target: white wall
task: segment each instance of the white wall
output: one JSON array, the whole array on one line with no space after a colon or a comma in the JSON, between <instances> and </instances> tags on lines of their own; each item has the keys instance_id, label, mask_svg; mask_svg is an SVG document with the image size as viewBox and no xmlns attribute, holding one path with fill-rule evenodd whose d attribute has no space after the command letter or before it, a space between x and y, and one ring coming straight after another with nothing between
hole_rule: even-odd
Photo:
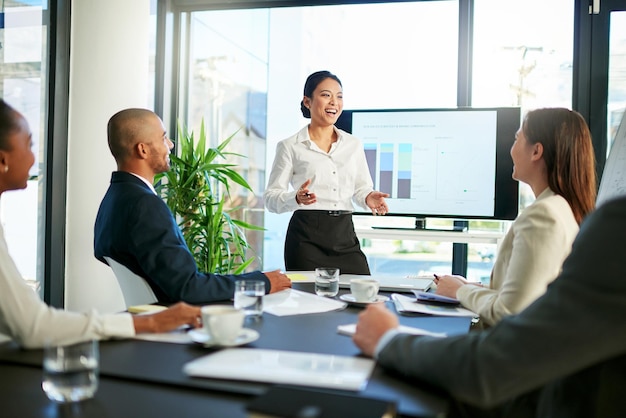
<instances>
[{"instance_id":1,"label":"white wall","mask_svg":"<svg viewBox=\"0 0 626 418\"><path fill-rule=\"evenodd\" d=\"M72 2L71 32L68 172L66 235L66 273L65 308L72 310L85 311L94 308L102 312L115 312L125 309L122 295L110 269L95 258L93 252L93 231L95 219L100 202L108 186L111 173L116 167L107 145L106 126L109 118L116 112L127 107L148 107L147 80L148 73L150 0L82 0Z\"/></svg>"}]
</instances>

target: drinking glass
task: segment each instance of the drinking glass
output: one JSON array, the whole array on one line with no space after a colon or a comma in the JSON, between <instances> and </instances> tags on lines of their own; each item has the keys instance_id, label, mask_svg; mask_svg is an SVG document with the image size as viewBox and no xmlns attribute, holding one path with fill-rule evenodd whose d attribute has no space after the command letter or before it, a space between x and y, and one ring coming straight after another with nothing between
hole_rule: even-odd
<instances>
[{"instance_id":1,"label":"drinking glass","mask_svg":"<svg viewBox=\"0 0 626 418\"><path fill-rule=\"evenodd\" d=\"M320 267L315 269L315 293L319 296L335 297L338 293L339 287L339 279L340 269L333 267Z\"/></svg>"},{"instance_id":2,"label":"drinking glass","mask_svg":"<svg viewBox=\"0 0 626 418\"><path fill-rule=\"evenodd\" d=\"M235 282L234 303L234 307L243 310L246 316L251 317L261 317L263 310L263 297L265 294L265 283L261 281L245 280L238 280Z\"/></svg>"},{"instance_id":3,"label":"drinking glass","mask_svg":"<svg viewBox=\"0 0 626 418\"><path fill-rule=\"evenodd\" d=\"M61 403L73 402L88 399L93 397L98 387L99 363L99 348L97 340L91 340L71 345L59 346L48 345L44 347L43 364L43 374L42 387L47 396L51 400Z\"/></svg>"}]
</instances>

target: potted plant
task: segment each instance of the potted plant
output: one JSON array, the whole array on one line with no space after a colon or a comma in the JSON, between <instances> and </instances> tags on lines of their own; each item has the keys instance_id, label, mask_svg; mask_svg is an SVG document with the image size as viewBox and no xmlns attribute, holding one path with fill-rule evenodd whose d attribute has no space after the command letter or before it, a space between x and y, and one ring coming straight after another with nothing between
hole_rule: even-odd
<instances>
[{"instance_id":1,"label":"potted plant","mask_svg":"<svg viewBox=\"0 0 626 418\"><path fill-rule=\"evenodd\" d=\"M236 165L218 161L230 156L243 156L225 150L238 131L223 141L215 148L206 149L207 143L203 119L197 143L192 133L178 123L177 155L170 155L171 169L157 176L157 192L165 201L177 219L187 244L195 259L200 271L224 274L240 274L255 260L255 255L248 257L248 250L252 250L246 238L244 229L263 230L263 228L235 219L230 214L239 208L227 208L226 203L230 198L231 186L235 183L251 191L252 189L244 178L235 171Z\"/></svg>"}]
</instances>

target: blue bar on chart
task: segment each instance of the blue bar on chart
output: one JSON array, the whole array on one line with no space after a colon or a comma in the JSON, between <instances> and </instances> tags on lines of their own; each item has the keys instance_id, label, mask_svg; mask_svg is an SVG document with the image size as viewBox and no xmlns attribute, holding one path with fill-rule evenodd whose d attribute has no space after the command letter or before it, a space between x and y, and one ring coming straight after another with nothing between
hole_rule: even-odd
<instances>
[{"instance_id":1,"label":"blue bar on chart","mask_svg":"<svg viewBox=\"0 0 626 418\"><path fill-rule=\"evenodd\" d=\"M379 191L392 195L393 187L393 179L394 157L394 145L389 143L380 144L380 168L379 172L380 180L380 186Z\"/></svg>"},{"instance_id":2,"label":"blue bar on chart","mask_svg":"<svg viewBox=\"0 0 626 418\"><path fill-rule=\"evenodd\" d=\"M398 145L398 169L397 192L397 198L411 198L411 172L412 150L412 144L408 143L402 143Z\"/></svg>"}]
</instances>

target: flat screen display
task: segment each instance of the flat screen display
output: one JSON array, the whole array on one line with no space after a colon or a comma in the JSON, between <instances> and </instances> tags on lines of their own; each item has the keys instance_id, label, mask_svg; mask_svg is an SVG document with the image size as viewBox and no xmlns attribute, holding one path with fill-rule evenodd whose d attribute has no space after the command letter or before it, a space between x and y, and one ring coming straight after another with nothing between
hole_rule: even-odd
<instances>
[{"instance_id":1,"label":"flat screen display","mask_svg":"<svg viewBox=\"0 0 626 418\"><path fill-rule=\"evenodd\" d=\"M344 110L337 123L337 127L351 133L362 141L375 190L391 194L387 201L391 215L414 216L418 218L441 217L460 219L480 219L513 220L518 214L518 182L511 178L513 165L509 152L520 124L520 108L456 108L452 109L396 109L374 110Z\"/></svg>"}]
</instances>

